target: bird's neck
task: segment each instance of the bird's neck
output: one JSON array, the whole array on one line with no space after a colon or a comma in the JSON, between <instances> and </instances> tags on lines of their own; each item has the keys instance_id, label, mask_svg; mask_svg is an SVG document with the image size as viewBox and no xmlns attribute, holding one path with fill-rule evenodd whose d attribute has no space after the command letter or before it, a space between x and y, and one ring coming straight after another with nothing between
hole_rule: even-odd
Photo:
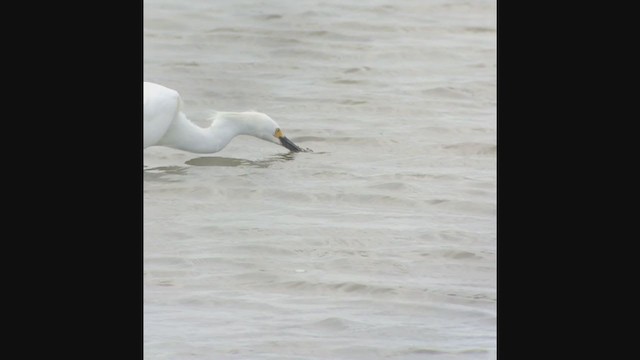
<instances>
[{"instance_id":1,"label":"bird's neck","mask_svg":"<svg viewBox=\"0 0 640 360\"><path fill-rule=\"evenodd\" d=\"M202 128L193 123L182 113L178 113L178 119L172 124L171 135L167 138L163 139L163 145L178 149L195 153L214 153L221 150L234 138L239 135L254 135L251 127L247 119L243 118L240 113L231 113L218 113L210 126L206 128Z\"/></svg>"}]
</instances>

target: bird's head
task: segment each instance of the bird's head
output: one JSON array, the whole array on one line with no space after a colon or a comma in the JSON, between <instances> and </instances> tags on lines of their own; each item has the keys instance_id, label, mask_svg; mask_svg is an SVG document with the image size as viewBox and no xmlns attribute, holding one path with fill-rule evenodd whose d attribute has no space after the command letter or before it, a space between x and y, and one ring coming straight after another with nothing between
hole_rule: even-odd
<instances>
[{"instance_id":1,"label":"bird's head","mask_svg":"<svg viewBox=\"0 0 640 360\"><path fill-rule=\"evenodd\" d=\"M246 112L243 113L248 121L248 124L251 129L250 134L259 138L282 146L293 152L300 152L304 150L298 146L285 136L280 126L266 114L257 112Z\"/></svg>"}]
</instances>

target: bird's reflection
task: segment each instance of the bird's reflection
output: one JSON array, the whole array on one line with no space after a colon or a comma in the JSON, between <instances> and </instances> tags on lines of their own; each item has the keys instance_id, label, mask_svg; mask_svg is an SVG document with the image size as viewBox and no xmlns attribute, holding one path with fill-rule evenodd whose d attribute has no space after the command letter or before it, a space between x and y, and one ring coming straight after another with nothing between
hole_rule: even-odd
<instances>
[{"instance_id":1,"label":"bird's reflection","mask_svg":"<svg viewBox=\"0 0 640 360\"><path fill-rule=\"evenodd\" d=\"M256 161L244 159L223 157L199 157L191 159L185 162L186 166L165 166L151 167L145 166L143 170L145 181L171 182L177 182L181 181L180 177L187 174L190 166L209 167L243 167L266 168L275 163L289 161L294 159L296 154L292 152L288 153L275 155L263 160L256 160Z\"/></svg>"},{"instance_id":2,"label":"bird's reflection","mask_svg":"<svg viewBox=\"0 0 640 360\"><path fill-rule=\"evenodd\" d=\"M185 164L193 166L216 167L242 167L244 166L249 167L266 168L275 163L293 160L296 157L294 152L276 155L263 160L258 160L256 161L243 159L223 157L200 157L191 159L185 162Z\"/></svg>"}]
</instances>

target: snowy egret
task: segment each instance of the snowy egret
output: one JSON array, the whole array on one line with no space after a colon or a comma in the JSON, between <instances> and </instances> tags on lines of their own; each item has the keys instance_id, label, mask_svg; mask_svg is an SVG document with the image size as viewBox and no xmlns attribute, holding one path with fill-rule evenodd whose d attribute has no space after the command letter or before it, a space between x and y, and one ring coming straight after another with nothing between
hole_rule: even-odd
<instances>
[{"instance_id":1,"label":"snowy egret","mask_svg":"<svg viewBox=\"0 0 640 360\"><path fill-rule=\"evenodd\" d=\"M265 114L257 112L217 112L209 128L202 128L191 122L182 111L182 101L177 91L168 88L154 83L144 82L143 94L144 102L144 148L152 146L164 146L196 153L214 153L220 151L235 137L239 135L249 135L283 146L289 150L295 152L304 151L285 136L283 132L276 122Z\"/></svg>"}]
</instances>

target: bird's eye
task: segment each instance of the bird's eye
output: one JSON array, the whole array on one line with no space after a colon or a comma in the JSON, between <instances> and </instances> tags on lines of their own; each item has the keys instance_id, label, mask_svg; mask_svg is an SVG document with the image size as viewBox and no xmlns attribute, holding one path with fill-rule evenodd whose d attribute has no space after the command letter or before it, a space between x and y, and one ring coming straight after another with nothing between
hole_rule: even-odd
<instances>
[{"instance_id":1,"label":"bird's eye","mask_svg":"<svg viewBox=\"0 0 640 360\"><path fill-rule=\"evenodd\" d=\"M274 135L276 138L280 138L284 136L282 132L278 127L275 131Z\"/></svg>"}]
</instances>

